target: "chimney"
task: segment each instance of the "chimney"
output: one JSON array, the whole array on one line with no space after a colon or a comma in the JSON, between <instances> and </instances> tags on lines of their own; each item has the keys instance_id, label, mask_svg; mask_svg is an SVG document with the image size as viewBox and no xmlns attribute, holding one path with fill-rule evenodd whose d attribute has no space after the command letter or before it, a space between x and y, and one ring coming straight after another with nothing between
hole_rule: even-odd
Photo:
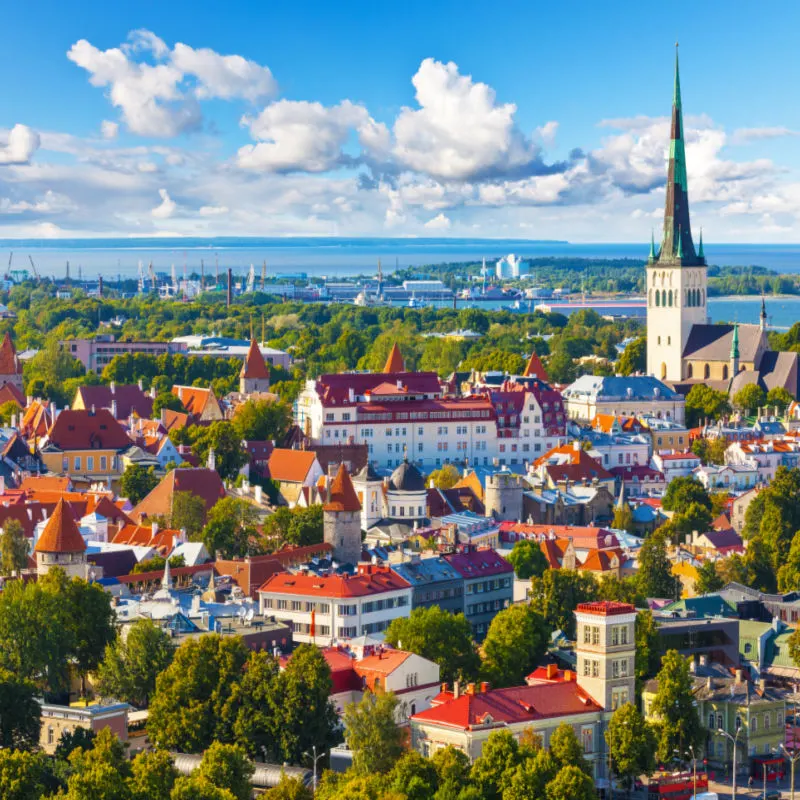
<instances>
[{"instance_id":1,"label":"chimney","mask_svg":"<svg viewBox=\"0 0 800 800\"><path fill-rule=\"evenodd\" d=\"M573 443L573 448L574 452L580 452L581 448L581 444L579 440L575 440Z\"/></svg>"},{"instance_id":2,"label":"chimney","mask_svg":"<svg viewBox=\"0 0 800 800\"><path fill-rule=\"evenodd\" d=\"M444 681L441 685L440 689L441 693L444 693L448 691L448 684Z\"/></svg>"},{"instance_id":3,"label":"chimney","mask_svg":"<svg viewBox=\"0 0 800 800\"><path fill-rule=\"evenodd\" d=\"M453 683L453 696L456 700L461 694L460 688L460 683L457 679Z\"/></svg>"},{"instance_id":4,"label":"chimney","mask_svg":"<svg viewBox=\"0 0 800 800\"><path fill-rule=\"evenodd\" d=\"M158 522L154 521L151 524L151 533L152 537L156 536L159 530L159 526Z\"/></svg>"},{"instance_id":5,"label":"chimney","mask_svg":"<svg viewBox=\"0 0 800 800\"><path fill-rule=\"evenodd\" d=\"M709 675L706 680L706 686L707 690L711 691L713 687L712 682L712 676Z\"/></svg>"},{"instance_id":6,"label":"chimney","mask_svg":"<svg viewBox=\"0 0 800 800\"><path fill-rule=\"evenodd\" d=\"M116 393L115 392L116 386L115 381L111 381L109 385L110 391L112 395Z\"/></svg>"},{"instance_id":7,"label":"chimney","mask_svg":"<svg viewBox=\"0 0 800 800\"><path fill-rule=\"evenodd\" d=\"M143 391L144 390L143 383L143 379L140 378L138 381L138 387L140 391Z\"/></svg>"},{"instance_id":8,"label":"chimney","mask_svg":"<svg viewBox=\"0 0 800 800\"><path fill-rule=\"evenodd\" d=\"M555 678L558 672L558 668L556 664L552 663L547 665L546 677L551 680Z\"/></svg>"},{"instance_id":9,"label":"chimney","mask_svg":"<svg viewBox=\"0 0 800 800\"><path fill-rule=\"evenodd\" d=\"M700 666L707 666L708 664L708 659L707 654L700 654L699 656L699 660Z\"/></svg>"},{"instance_id":10,"label":"chimney","mask_svg":"<svg viewBox=\"0 0 800 800\"><path fill-rule=\"evenodd\" d=\"M490 690L490 686L489 682L484 681L480 683L480 693L484 694L488 692Z\"/></svg>"},{"instance_id":11,"label":"chimney","mask_svg":"<svg viewBox=\"0 0 800 800\"><path fill-rule=\"evenodd\" d=\"M475 695L475 682L471 682L467 684L466 690L466 694L471 695Z\"/></svg>"},{"instance_id":12,"label":"chimney","mask_svg":"<svg viewBox=\"0 0 800 800\"><path fill-rule=\"evenodd\" d=\"M118 407L116 399L114 398L111 403L111 413L114 418L117 419L118 409Z\"/></svg>"},{"instance_id":13,"label":"chimney","mask_svg":"<svg viewBox=\"0 0 800 800\"><path fill-rule=\"evenodd\" d=\"M256 503L260 505L262 502L262 487L259 485L254 485L254 498Z\"/></svg>"}]
</instances>

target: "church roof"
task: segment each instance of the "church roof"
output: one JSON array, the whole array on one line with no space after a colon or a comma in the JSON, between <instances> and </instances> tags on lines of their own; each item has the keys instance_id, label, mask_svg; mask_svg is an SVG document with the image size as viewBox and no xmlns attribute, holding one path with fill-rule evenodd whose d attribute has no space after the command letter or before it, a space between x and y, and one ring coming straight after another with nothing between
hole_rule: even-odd
<instances>
[{"instance_id":1,"label":"church roof","mask_svg":"<svg viewBox=\"0 0 800 800\"><path fill-rule=\"evenodd\" d=\"M676 266L700 266L704 264L704 258L696 253L691 233L688 194L688 187L678 57L676 49L674 89L672 112L668 172L662 242L657 258L652 257L656 254L651 251L650 264Z\"/></svg>"},{"instance_id":2,"label":"church roof","mask_svg":"<svg viewBox=\"0 0 800 800\"><path fill-rule=\"evenodd\" d=\"M22 373L22 366L17 356L15 348L9 333L7 331L0 345L0 375L14 375Z\"/></svg>"},{"instance_id":3,"label":"church roof","mask_svg":"<svg viewBox=\"0 0 800 800\"><path fill-rule=\"evenodd\" d=\"M61 498L55 508L53 514L46 524L35 546L35 551L45 553L77 553L86 551L86 545L79 531L73 515L67 503Z\"/></svg>"},{"instance_id":4,"label":"church roof","mask_svg":"<svg viewBox=\"0 0 800 800\"><path fill-rule=\"evenodd\" d=\"M544 367L537 353L533 350L523 373L523 377L535 377L547 382L549 379Z\"/></svg>"},{"instance_id":5,"label":"church roof","mask_svg":"<svg viewBox=\"0 0 800 800\"><path fill-rule=\"evenodd\" d=\"M731 382L730 393L734 394L748 384L756 384L762 387L767 393L771 388L783 387L793 396L797 396L800 391L800 356L795 352L788 352L766 351L762 357L757 370L748 370L738 373Z\"/></svg>"},{"instance_id":6,"label":"church roof","mask_svg":"<svg viewBox=\"0 0 800 800\"><path fill-rule=\"evenodd\" d=\"M361 505L355 491L352 481L348 472L344 465L340 464L336 475L330 485L328 493L328 501L324 507L324 511L335 512L357 512L361 510Z\"/></svg>"},{"instance_id":7,"label":"church roof","mask_svg":"<svg viewBox=\"0 0 800 800\"><path fill-rule=\"evenodd\" d=\"M696 324L692 326L683 354L684 359L723 362L728 362L731 357L733 342L734 325L726 324ZM758 352L764 333L758 325L740 324L738 328L738 343L739 357L741 361L755 363Z\"/></svg>"},{"instance_id":8,"label":"church roof","mask_svg":"<svg viewBox=\"0 0 800 800\"><path fill-rule=\"evenodd\" d=\"M383 373L400 373L405 372L404 360L396 342L393 345L383 370Z\"/></svg>"},{"instance_id":9,"label":"church roof","mask_svg":"<svg viewBox=\"0 0 800 800\"><path fill-rule=\"evenodd\" d=\"M269 379L269 372L262 354L255 339L252 339L240 373L240 378L251 379Z\"/></svg>"},{"instance_id":10,"label":"church roof","mask_svg":"<svg viewBox=\"0 0 800 800\"><path fill-rule=\"evenodd\" d=\"M391 476L389 483L389 488L397 491L418 492L425 491L426 487L425 478L417 467L405 459L394 471Z\"/></svg>"}]
</instances>

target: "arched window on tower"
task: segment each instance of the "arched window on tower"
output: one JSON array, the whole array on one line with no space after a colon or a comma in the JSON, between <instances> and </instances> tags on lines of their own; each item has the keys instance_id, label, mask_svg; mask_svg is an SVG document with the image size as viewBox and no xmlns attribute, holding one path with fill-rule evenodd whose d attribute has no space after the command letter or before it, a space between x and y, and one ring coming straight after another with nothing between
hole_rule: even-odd
<instances>
[{"instance_id":1,"label":"arched window on tower","mask_svg":"<svg viewBox=\"0 0 800 800\"><path fill-rule=\"evenodd\" d=\"M661 369L661 379L665 381L667 374L667 368L666 364L662 362Z\"/></svg>"},{"instance_id":2,"label":"arched window on tower","mask_svg":"<svg viewBox=\"0 0 800 800\"><path fill-rule=\"evenodd\" d=\"M687 379L691 379L693 376L693 366L690 362L687 366Z\"/></svg>"},{"instance_id":3,"label":"arched window on tower","mask_svg":"<svg viewBox=\"0 0 800 800\"><path fill-rule=\"evenodd\" d=\"M705 306L705 289L701 289L703 290L700 290L701 294L700 301L701 306Z\"/></svg>"},{"instance_id":4,"label":"arched window on tower","mask_svg":"<svg viewBox=\"0 0 800 800\"><path fill-rule=\"evenodd\" d=\"M722 374L722 376L723 380L727 380L729 376L729 370L728 365L723 365Z\"/></svg>"},{"instance_id":5,"label":"arched window on tower","mask_svg":"<svg viewBox=\"0 0 800 800\"><path fill-rule=\"evenodd\" d=\"M668 292L668 306L671 307L673 306L673 294L671 288Z\"/></svg>"},{"instance_id":6,"label":"arched window on tower","mask_svg":"<svg viewBox=\"0 0 800 800\"><path fill-rule=\"evenodd\" d=\"M703 376L705 380L710 378L710 367L708 363L707 362L704 366L704 372Z\"/></svg>"},{"instance_id":7,"label":"arched window on tower","mask_svg":"<svg viewBox=\"0 0 800 800\"><path fill-rule=\"evenodd\" d=\"M656 288L655 297L656 303L656 307L660 307L661 303L660 302L660 291Z\"/></svg>"}]
</instances>

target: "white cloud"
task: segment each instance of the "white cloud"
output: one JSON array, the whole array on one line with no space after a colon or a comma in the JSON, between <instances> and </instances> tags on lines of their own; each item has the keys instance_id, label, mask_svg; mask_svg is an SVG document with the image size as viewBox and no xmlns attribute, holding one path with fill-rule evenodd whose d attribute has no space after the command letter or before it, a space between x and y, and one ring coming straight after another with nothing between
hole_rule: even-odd
<instances>
[{"instance_id":1,"label":"white cloud","mask_svg":"<svg viewBox=\"0 0 800 800\"><path fill-rule=\"evenodd\" d=\"M137 166L138 172L151 174L158 172L159 168L157 164L151 161L146 161L138 163Z\"/></svg>"},{"instance_id":2,"label":"white cloud","mask_svg":"<svg viewBox=\"0 0 800 800\"><path fill-rule=\"evenodd\" d=\"M269 68L237 55L223 56L208 48L196 49L181 43L177 43L172 53L172 63L185 74L194 75L199 81L196 93L199 98L219 98L226 99L241 98L254 102L277 94L277 84Z\"/></svg>"},{"instance_id":3,"label":"white cloud","mask_svg":"<svg viewBox=\"0 0 800 800\"><path fill-rule=\"evenodd\" d=\"M535 131L536 136L542 141L545 146L550 147L555 143L555 139L558 131L559 125L558 121L548 121L543 125L536 128Z\"/></svg>"},{"instance_id":4,"label":"white cloud","mask_svg":"<svg viewBox=\"0 0 800 800\"><path fill-rule=\"evenodd\" d=\"M119 130L119 124L115 122L107 120L103 120L101 123L101 136L105 139L112 140L117 138Z\"/></svg>"},{"instance_id":5,"label":"white cloud","mask_svg":"<svg viewBox=\"0 0 800 800\"><path fill-rule=\"evenodd\" d=\"M228 214L229 210L228 206L216 206L204 205L199 208L199 214L206 217L223 215Z\"/></svg>"},{"instance_id":6,"label":"white cloud","mask_svg":"<svg viewBox=\"0 0 800 800\"><path fill-rule=\"evenodd\" d=\"M431 230L448 230L451 226L451 220L443 213L441 213L436 216L425 223L424 228Z\"/></svg>"},{"instance_id":7,"label":"white cloud","mask_svg":"<svg viewBox=\"0 0 800 800\"><path fill-rule=\"evenodd\" d=\"M170 197L167 190L162 188L159 192L162 202L151 210L152 216L157 219L165 219L171 217L174 213L176 209L176 204Z\"/></svg>"},{"instance_id":8,"label":"white cloud","mask_svg":"<svg viewBox=\"0 0 800 800\"><path fill-rule=\"evenodd\" d=\"M137 29L129 33L128 42L122 45L122 49L125 53L133 55L143 52L151 52L155 58L160 60L165 58L169 54L169 49L164 41L153 33L145 29Z\"/></svg>"},{"instance_id":9,"label":"white cloud","mask_svg":"<svg viewBox=\"0 0 800 800\"><path fill-rule=\"evenodd\" d=\"M412 80L419 109L403 108L394 125L395 155L400 162L411 169L441 179L472 180L492 176L524 172L535 160L538 154L536 147L521 134L514 122L515 104L497 104L494 90L486 84L473 82L472 77L459 74L457 65L451 62L444 64L429 58L423 61Z\"/></svg>"},{"instance_id":10,"label":"white cloud","mask_svg":"<svg viewBox=\"0 0 800 800\"><path fill-rule=\"evenodd\" d=\"M38 133L26 125L16 124L7 134L5 144L0 143L0 164L25 164L29 162L32 156L38 149L41 141Z\"/></svg>"},{"instance_id":11,"label":"white cloud","mask_svg":"<svg viewBox=\"0 0 800 800\"><path fill-rule=\"evenodd\" d=\"M764 127L742 128L735 130L731 137L731 144L747 144L764 140L785 137L791 137L800 135L800 131L795 131L786 127L777 126L773 127Z\"/></svg>"},{"instance_id":12,"label":"white cloud","mask_svg":"<svg viewBox=\"0 0 800 800\"><path fill-rule=\"evenodd\" d=\"M336 106L327 107L315 102L281 100L268 106L254 119L246 118L242 120L258 143L240 148L237 158L238 164L243 168L276 172L304 171L309 172L326 172L342 164L344 160L343 148L353 130L363 143L377 147L386 143L388 134L385 128L374 121L363 106L344 101Z\"/></svg>"}]
</instances>

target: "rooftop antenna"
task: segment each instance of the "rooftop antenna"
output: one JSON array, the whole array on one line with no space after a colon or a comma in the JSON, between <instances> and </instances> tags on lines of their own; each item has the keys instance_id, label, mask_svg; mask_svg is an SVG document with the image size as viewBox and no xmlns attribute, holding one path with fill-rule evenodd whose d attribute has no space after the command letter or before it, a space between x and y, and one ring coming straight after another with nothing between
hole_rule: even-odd
<instances>
[{"instance_id":1,"label":"rooftop antenna","mask_svg":"<svg viewBox=\"0 0 800 800\"><path fill-rule=\"evenodd\" d=\"M266 273L266 260L263 260L262 264L261 279L261 292L265 291Z\"/></svg>"},{"instance_id":2,"label":"rooftop antenna","mask_svg":"<svg viewBox=\"0 0 800 800\"><path fill-rule=\"evenodd\" d=\"M69 283L70 277L70 265L68 259L66 262L66 274L65 279L67 284Z\"/></svg>"}]
</instances>

